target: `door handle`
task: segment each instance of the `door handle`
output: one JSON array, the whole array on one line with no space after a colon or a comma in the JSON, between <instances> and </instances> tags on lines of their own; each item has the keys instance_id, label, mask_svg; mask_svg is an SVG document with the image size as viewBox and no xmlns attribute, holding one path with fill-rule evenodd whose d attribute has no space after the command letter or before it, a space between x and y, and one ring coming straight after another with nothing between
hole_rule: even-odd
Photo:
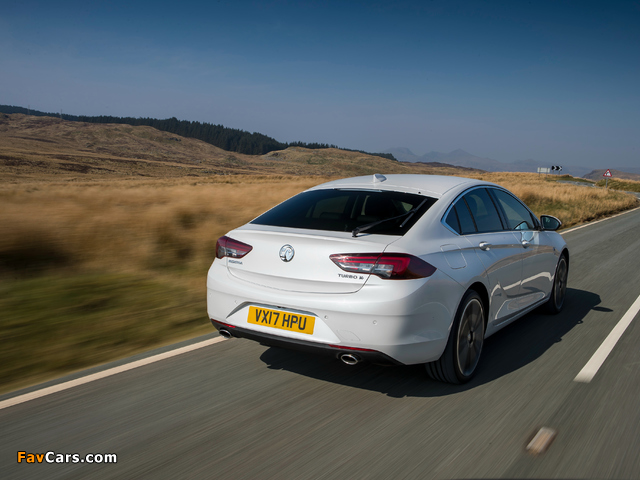
<instances>
[{"instance_id":1,"label":"door handle","mask_svg":"<svg viewBox=\"0 0 640 480\"><path fill-rule=\"evenodd\" d=\"M530 242L526 240L522 240L522 242L521 243L524 248L527 248L530 244Z\"/></svg>"},{"instance_id":2,"label":"door handle","mask_svg":"<svg viewBox=\"0 0 640 480\"><path fill-rule=\"evenodd\" d=\"M479 248L484 251L489 251L492 245L489 243L484 241L479 243Z\"/></svg>"}]
</instances>

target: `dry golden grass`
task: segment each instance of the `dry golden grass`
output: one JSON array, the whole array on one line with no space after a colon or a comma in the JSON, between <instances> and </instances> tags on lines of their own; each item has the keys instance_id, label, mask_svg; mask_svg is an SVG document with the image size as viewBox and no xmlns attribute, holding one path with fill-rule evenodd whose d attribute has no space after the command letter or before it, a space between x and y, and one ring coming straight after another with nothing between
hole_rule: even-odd
<instances>
[{"instance_id":1,"label":"dry golden grass","mask_svg":"<svg viewBox=\"0 0 640 480\"><path fill-rule=\"evenodd\" d=\"M595 184L601 187L608 186L609 189L617 190L635 192L640 192L640 181L631 180L625 179L621 180L617 178L612 178L607 181L603 179L604 180L600 180Z\"/></svg>"},{"instance_id":2,"label":"dry golden grass","mask_svg":"<svg viewBox=\"0 0 640 480\"><path fill-rule=\"evenodd\" d=\"M173 180L71 184L38 184L4 185L0 190L0 224L5 225L5 233L0 239L0 263L28 263L33 259L37 267L43 262L59 267L78 265L88 268L112 268L118 270L133 270L180 265L200 265L211 262L216 239L229 230L250 220L267 208L319 182L318 178L302 177L281 178L245 177L243 183L234 177L217 177L205 182L195 182L185 179Z\"/></svg>"},{"instance_id":3,"label":"dry golden grass","mask_svg":"<svg viewBox=\"0 0 640 480\"><path fill-rule=\"evenodd\" d=\"M265 208L317 183L319 179L308 177L244 177L220 176L199 183L189 179L173 179L72 183L47 183L43 182L0 185L0 223L4 227L0 240L0 353L0 393L94 364L131 354L183 338L213 331L206 315L205 294L205 275L213 258L216 239L232 228L249 220Z\"/></svg>"},{"instance_id":4,"label":"dry golden grass","mask_svg":"<svg viewBox=\"0 0 640 480\"><path fill-rule=\"evenodd\" d=\"M633 207L637 204L637 199L630 195L594 187L565 184L556 182L548 178L529 173L490 173L474 177L500 184L511 191L524 201L537 215L546 214L555 216L561 220L564 228L601 218L607 215Z\"/></svg>"},{"instance_id":5,"label":"dry golden grass","mask_svg":"<svg viewBox=\"0 0 640 480\"><path fill-rule=\"evenodd\" d=\"M0 240L0 265L35 268L76 266L135 272L142 270L179 266L203 267L212 261L216 239L230 230L245 223L274 205L303 190L329 179L314 177L220 176L204 180L176 179L72 183L39 183L5 184L0 187L0 222L4 227L4 233ZM561 184L541 178L534 174L502 173L480 175L476 177L503 185L524 200L536 214L547 213L558 217L568 227L634 206L638 201L631 196L610 190Z\"/></svg>"}]
</instances>

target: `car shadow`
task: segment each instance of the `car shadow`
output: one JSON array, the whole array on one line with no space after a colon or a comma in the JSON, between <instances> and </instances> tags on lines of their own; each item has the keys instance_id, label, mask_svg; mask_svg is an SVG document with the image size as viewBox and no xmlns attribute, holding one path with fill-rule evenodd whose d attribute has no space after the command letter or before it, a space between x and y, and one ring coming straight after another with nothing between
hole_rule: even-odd
<instances>
[{"instance_id":1,"label":"car shadow","mask_svg":"<svg viewBox=\"0 0 640 480\"><path fill-rule=\"evenodd\" d=\"M272 347L268 348L259 358L271 369L284 370L319 380L383 393L391 397L432 397L448 395L468 390L492 381L521 368L541 356L553 345L562 341L562 337L582 321L591 310L604 311L610 310L599 306L601 298L596 294L582 290L568 288L564 309L559 315L548 315L536 310L509 325L487 339L477 374L469 383L462 385L450 385L435 381L428 377L422 365L406 366L381 366L364 363L349 367L333 357L318 356Z\"/></svg>"}]
</instances>

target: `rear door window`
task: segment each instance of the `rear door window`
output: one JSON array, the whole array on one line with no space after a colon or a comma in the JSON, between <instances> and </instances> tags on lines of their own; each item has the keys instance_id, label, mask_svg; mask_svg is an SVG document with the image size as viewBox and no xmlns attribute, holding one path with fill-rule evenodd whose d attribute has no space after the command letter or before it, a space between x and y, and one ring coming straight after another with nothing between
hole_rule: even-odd
<instances>
[{"instance_id":1,"label":"rear door window","mask_svg":"<svg viewBox=\"0 0 640 480\"><path fill-rule=\"evenodd\" d=\"M503 230L503 226L498 211L486 189L482 188L478 188L464 195L463 199L466 201L476 226L478 233L494 232Z\"/></svg>"}]
</instances>

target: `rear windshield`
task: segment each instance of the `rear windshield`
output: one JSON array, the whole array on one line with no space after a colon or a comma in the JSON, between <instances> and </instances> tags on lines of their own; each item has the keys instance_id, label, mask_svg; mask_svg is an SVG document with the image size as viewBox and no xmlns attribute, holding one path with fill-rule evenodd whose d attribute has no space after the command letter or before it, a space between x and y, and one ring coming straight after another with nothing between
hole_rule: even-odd
<instances>
[{"instance_id":1,"label":"rear windshield","mask_svg":"<svg viewBox=\"0 0 640 480\"><path fill-rule=\"evenodd\" d=\"M331 231L352 231L357 227L361 227L382 220L406 214L416 207L420 207L414 214L387 221L367 229L366 233L390 235L404 235L427 210L435 203L436 199L414 194L400 192L334 189L325 189L304 192L289 199L250 222L254 224Z\"/></svg>"}]
</instances>

